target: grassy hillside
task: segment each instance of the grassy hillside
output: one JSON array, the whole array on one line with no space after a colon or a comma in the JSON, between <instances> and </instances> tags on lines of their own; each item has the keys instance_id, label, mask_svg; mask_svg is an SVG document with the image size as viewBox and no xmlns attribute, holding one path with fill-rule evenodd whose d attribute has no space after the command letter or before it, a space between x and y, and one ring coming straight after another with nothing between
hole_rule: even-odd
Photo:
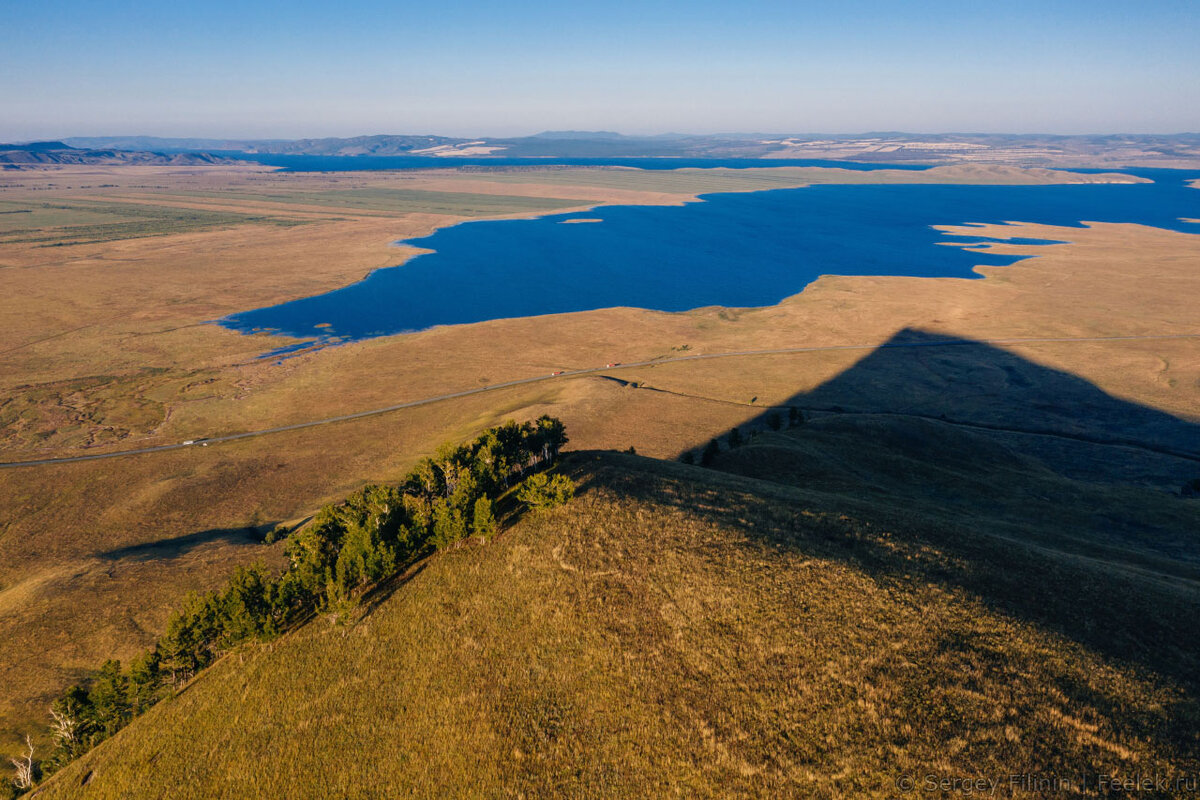
<instances>
[{"instance_id":1,"label":"grassy hillside","mask_svg":"<svg viewBox=\"0 0 1200 800\"><path fill-rule=\"evenodd\" d=\"M925 595L945 593L971 627L978 608L1040 642L1011 668L1085 709L1071 718L1149 745L1186 767L1194 757L1195 591L1200 579L1200 503L1178 495L1200 472L1200 344L1196 326L1195 236L1132 225L953 227L958 234L1071 241L973 281L827 276L777 307L664 314L627 308L452 327L323 350L277 364L255 358L267 345L199 321L329 290L402 258L388 243L427 234L450 218L416 212L421 198L460 214L564 198L584 204L685 202L688 193L836 180L832 170L647 176L619 170L337 175L137 167L6 173L4 231L48 227L74 235L105 223L146 223L123 209L164 209L192 219L242 218L172 236L117 239L52 248L34 241L0 247L9 288L3 351L10 401L0 412L8 460L182 440L311 420L499 382L613 362L654 364L546 380L378 417L202 448L42 468L0 470L0 630L9 658L0 659L0 761L19 754L30 732L41 759L50 752L47 706L110 657L129 662L159 638L189 590L213 590L254 560L281 565L283 546L260 540L280 520L300 520L369 482L394 482L444 439L466 439L503 419L561 415L577 448L637 451L668 460L722 438L715 472L634 460L609 462L636 482L588 478L622 508L644 508L643 521L610 535L551 527L549 536L662 541L660 564L621 573L706 608L690 582L737 600L760 630L792 630L770 614L801 614L778 598L800 597L809 611L858 621L854 603L809 568L853 570L860 587L902 581L900 615L923 621L893 638L928 686L963 686L956 662L940 655L942 612ZM508 541L436 559L357 627L314 627L292 637L318 652L323 636L365 636L402 601L432 619L424 632L398 624L370 644L374 655L322 655L365 674L354 701L348 672L320 671L269 715L262 680L302 680L257 646L235 652L235 661L270 660L255 677L228 663L93 753L92 793L140 794L118 784L117 764L141 776L163 764L166 796L206 769L195 795L220 794L224 771L246 769L258 725L279 725L264 741L291 759L272 764L274 786L329 771L361 783L380 751L312 738L399 691L373 714L381 734L414 761L390 782L422 781L420 763L442 739L444 763L479 750L492 760L475 785L548 786L505 762L514 735L495 708L517 709L547 681L568 693L577 685L537 656L551 619L571 654L617 623L638 631L663 615L660 603L596 611L545 577L477 587L449 576L450 596L425 584L449 568L482 571ZM689 658L739 676L762 634L698 627L683 652L658 642L610 638L634 659L660 659L634 676L617 657L593 667L587 685L641 699L591 723L623 742L595 755L592 766L647 762L640 774L680 782L716 756L652 737L682 725L666 698L720 690L671 676ZM810 729L830 741L802 766L850 795L852 776L836 765L873 746L878 780L907 763L994 764L959 745L933 712L919 716L886 692L884 705L915 718L923 750L867 715L853 718L876 739L855 739L840 732L859 706L830 705L829 729L813 713L787 721L789 737ZM738 567L703 566L681 553L672 504L703 502L682 512L725 555L743 539L772 535L758 512L798 519L803 537L755 563L767 586L722 584ZM778 675L714 706L713 748L736 749L778 735L729 703L795 703L793 685ZM820 636L806 628L780 665L802 676L823 666L859 693L882 679L803 644L851 635L835 627ZM494 692L499 669L514 700L489 700L477 724L408 720L467 692ZM877 347L881 350L836 350L665 363L675 356L792 347ZM445 615L471 592L492 592L493 628ZM491 644L492 667L462 661L444 632ZM848 516L852 537L809 531L805 512ZM1091 686L1093 671L1130 688L1087 704L1071 686ZM984 629L971 646L996 665L1018 649ZM1011 756L1031 769L1056 763L1058 742ZM377 653L408 648L449 675L386 657L375 675ZM804 427L771 432L771 415L803 408ZM1004 182L1004 176L942 172L941 182ZM219 681L231 681L253 701L240 716L241 694L217 697ZM186 698L197 698L196 718L173 734ZM711 498L724 471L751 479ZM119 750L156 739L176 743L169 752ZM605 554L587 551L592 575L610 570ZM982 696L1003 698L1009 666ZM804 678L835 700L852 690ZM599 496L589 491L561 520L571 520ZM775 792L767 778L739 778L761 794ZM1041 658L1071 667L1052 682ZM772 589L795 566L801 586ZM397 690L401 666L423 683ZM728 450L730 426L741 426L744 445ZM1028 743L1024 718L1011 718L1013 734ZM585 693L577 713L602 707ZM505 536L530 537L528 520ZM256 793L233 781L230 796Z\"/></svg>"},{"instance_id":2,"label":"grassy hillside","mask_svg":"<svg viewBox=\"0 0 1200 800\"><path fill-rule=\"evenodd\" d=\"M577 452L564 464L581 488L568 507L527 517L493 542L438 554L376 595L354 619L335 623L323 617L273 643L241 647L47 783L38 797L277 797L713 796L893 797L907 779L983 777L1003 780L997 796L1046 796L1038 787L1008 783L1014 773L1079 783L1106 774L1193 775L1200 766L1197 649L1200 616L1194 581L1130 570L1035 543L1057 522L1029 516L1029 544L987 506L972 520L927 498L911 507L844 487L797 488L796 472L781 469L768 480L629 456ZM771 456L779 466L803 461L829 432L814 421L796 430L757 434L739 450L721 453L715 466L734 470ZM1064 501L1077 509L1104 496L1105 488L1057 476L1042 484L1071 490ZM1177 527L1197 514L1181 500L1146 525ZM869 435L857 441L875 481L888 471ZM986 450L945 467L960 476L977 470L997 453Z\"/></svg>"}]
</instances>

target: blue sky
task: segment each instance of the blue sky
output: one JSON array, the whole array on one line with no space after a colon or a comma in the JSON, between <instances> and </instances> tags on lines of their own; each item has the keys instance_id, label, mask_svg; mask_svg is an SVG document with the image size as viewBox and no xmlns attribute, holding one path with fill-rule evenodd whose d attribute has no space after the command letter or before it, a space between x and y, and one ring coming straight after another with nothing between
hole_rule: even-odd
<instances>
[{"instance_id":1,"label":"blue sky","mask_svg":"<svg viewBox=\"0 0 1200 800\"><path fill-rule=\"evenodd\" d=\"M451 135L518 135L546 129L605 129L631 133L749 131L775 132L944 131L1046 132L1050 133L1200 131L1200 2L1192 0L992 2L927 0L811 2L655 2L357 2L113 2L42 0L9 5L0 43L0 140L115 134L282 138L380 133L441 133Z\"/></svg>"}]
</instances>

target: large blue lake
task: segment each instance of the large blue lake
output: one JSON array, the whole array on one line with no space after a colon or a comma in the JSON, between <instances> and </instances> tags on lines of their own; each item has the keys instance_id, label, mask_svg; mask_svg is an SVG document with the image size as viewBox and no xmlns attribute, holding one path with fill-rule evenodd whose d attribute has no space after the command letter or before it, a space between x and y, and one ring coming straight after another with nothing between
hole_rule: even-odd
<instances>
[{"instance_id":1,"label":"large blue lake","mask_svg":"<svg viewBox=\"0 0 1200 800\"><path fill-rule=\"evenodd\" d=\"M1200 225L1182 222L1180 218L1200 218L1200 192L1184 183L1200 174L1182 170L1122 170L1153 179L1154 184L1037 186L828 185L757 192L704 195L703 202L677 207L615 206L530 220L472 221L404 243L435 251L409 260L401 266L377 270L362 281L336 291L226 317L219 323L242 332L269 331L331 344L424 329L433 326L623 306L679 311L712 305L743 307L776 304L824 274L975 278L974 265L1007 265L1021 258L969 250L946 243L977 244L980 237L949 237L930 226L1015 221L1079 227L1082 221L1135 223L1200 234ZM600 222L563 224L573 219L594 219Z\"/></svg>"}]
</instances>

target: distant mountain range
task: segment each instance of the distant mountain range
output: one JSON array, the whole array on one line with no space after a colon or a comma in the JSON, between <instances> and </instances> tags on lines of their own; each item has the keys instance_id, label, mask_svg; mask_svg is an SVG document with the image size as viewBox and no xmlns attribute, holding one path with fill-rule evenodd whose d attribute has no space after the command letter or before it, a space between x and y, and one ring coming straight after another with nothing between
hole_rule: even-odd
<instances>
[{"instance_id":1,"label":"distant mountain range","mask_svg":"<svg viewBox=\"0 0 1200 800\"><path fill-rule=\"evenodd\" d=\"M68 164L127 164L150 165L215 165L240 163L235 159L203 153L189 152L161 153L138 149L111 148L99 149L75 147L60 141L47 141L21 144L10 144L0 143L0 165L10 168L23 165Z\"/></svg>"},{"instance_id":2,"label":"distant mountain range","mask_svg":"<svg viewBox=\"0 0 1200 800\"><path fill-rule=\"evenodd\" d=\"M1125 166L1200 167L1200 134L1149 135L929 134L878 132L851 135L734 133L705 135L677 134L633 136L607 131L567 131L548 131L525 137L482 137L473 139L432 135L378 135L287 140L257 139L164 138L147 136L73 137L60 142L38 142L22 145L0 145L0 163L226 163L240 155L386 156L481 157L591 158L671 157L699 159L710 158L817 159L930 164L977 163L1051 167L1110 167Z\"/></svg>"},{"instance_id":3,"label":"distant mountain range","mask_svg":"<svg viewBox=\"0 0 1200 800\"><path fill-rule=\"evenodd\" d=\"M197 151L231 153L342 156L384 156L405 155L443 146L463 145L470 140L460 138L426 135L373 135L344 138L311 138L291 140L271 139L224 139L166 138L147 136L74 137L64 140L68 145L84 148L135 150L163 152Z\"/></svg>"}]
</instances>

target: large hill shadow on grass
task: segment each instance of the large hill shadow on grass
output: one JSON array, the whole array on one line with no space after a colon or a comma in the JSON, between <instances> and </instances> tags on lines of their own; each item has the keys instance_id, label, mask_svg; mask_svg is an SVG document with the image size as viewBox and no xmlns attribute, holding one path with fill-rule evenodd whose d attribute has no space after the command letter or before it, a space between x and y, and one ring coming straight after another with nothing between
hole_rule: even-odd
<instances>
[{"instance_id":1,"label":"large hill shadow on grass","mask_svg":"<svg viewBox=\"0 0 1200 800\"><path fill-rule=\"evenodd\" d=\"M1030 459L1062 477L1175 491L1200 473L1200 424L1110 395L1081 377L1036 363L989 344L905 329L842 373L813 390L797 394L779 406L769 408L739 427L745 436L788 426L790 408L800 409L808 422L804 431L871 429L880 435L892 428L891 441L875 442L874 450L889 450L912 459L947 464L963 462L985 469L1020 462L1028 469ZM723 449L728 449L728 437L720 438Z\"/></svg>"},{"instance_id":2,"label":"large hill shadow on grass","mask_svg":"<svg viewBox=\"0 0 1200 800\"><path fill-rule=\"evenodd\" d=\"M1111 445L1122 443L1200 463L1200 426L1155 409L1117 398L1077 375L1040 365L995 346L906 328L845 372L809 393L795 396L795 401L812 408L889 412L972 424L980 427L1048 434L1067 439Z\"/></svg>"},{"instance_id":3,"label":"large hill shadow on grass","mask_svg":"<svg viewBox=\"0 0 1200 800\"><path fill-rule=\"evenodd\" d=\"M1200 568L1200 501L1179 498L1181 487L1200 475L1200 424L1112 396L1078 376L1040 365L993 345L906 329L833 379L751 419L740 427L744 446L731 449L726 434L715 466L752 477L882 500L962 520L987 519L1013 528L1019 535L1076 552L1177 572L1181 563ZM806 423L786 430L791 406L800 409Z\"/></svg>"},{"instance_id":4,"label":"large hill shadow on grass","mask_svg":"<svg viewBox=\"0 0 1200 800\"><path fill-rule=\"evenodd\" d=\"M739 427L741 443L731 447L729 432L722 432L712 469L778 484L804 493L794 509L821 508L895 526L908 543L897 550L865 529L830 536L830 553L841 553L884 581L915 573L1105 652L1196 684L1200 665L1200 500L1180 496L1182 484L1200 475L1200 424L1112 396L1078 376L1037 364L998 347L905 329L832 380L755 415ZM753 523L755 499L748 494L743 504L720 513L752 534L776 542L792 537L790 523ZM804 422L789 426L790 408L801 409ZM703 444L690 452L699 462Z\"/></svg>"}]
</instances>

